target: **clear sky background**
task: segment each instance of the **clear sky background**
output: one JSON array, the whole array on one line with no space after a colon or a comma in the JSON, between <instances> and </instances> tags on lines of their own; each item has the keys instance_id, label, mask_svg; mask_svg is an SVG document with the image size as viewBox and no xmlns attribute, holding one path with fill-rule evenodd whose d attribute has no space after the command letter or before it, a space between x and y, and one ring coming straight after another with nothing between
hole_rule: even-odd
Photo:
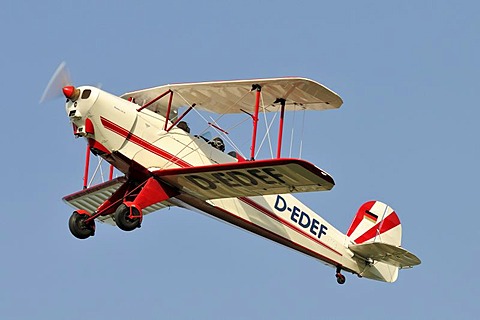
<instances>
[{"instance_id":1,"label":"clear sky background","mask_svg":"<svg viewBox=\"0 0 480 320\"><path fill-rule=\"evenodd\" d=\"M119 1L4 1L0 10L2 119L1 124L2 165L0 241L0 319L317 319L322 318L357 319L466 319L478 317L480 296L478 231L479 221L479 134L480 6L474 1ZM61 98L39 106L38 101L55 68L65 59L77 85L102 83L104 90L117 94L168 83L224 79L288 76L304 76L323 83L341 95L345 104L338 110L308 114L303 157L331 173L337 184L331 192L301 195L303 202L345 233L358 207L367 200L378 199L390 204L399 214L403 228L403 246L423 259L420 267L401 271L398 281L392 285L347 275L347 283L341 287L335 281L334 270L309 257L200 214L178 208L147 216L141 228L128 234L108 225L97 225L97 236L82 242L69 234L67 222L72 210L60 198L81 188L85 147L84 141L74 140Z\"/></svg>"}]
</instances>

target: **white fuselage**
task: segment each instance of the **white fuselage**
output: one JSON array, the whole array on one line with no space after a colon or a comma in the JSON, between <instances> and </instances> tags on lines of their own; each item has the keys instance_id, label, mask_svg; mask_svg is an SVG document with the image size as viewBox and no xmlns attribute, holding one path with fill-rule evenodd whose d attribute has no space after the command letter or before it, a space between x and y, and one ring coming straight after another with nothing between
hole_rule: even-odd
<instances>
[{"instance_id":1,"label":"white fuselage","mask_svg":"<svg viewBox=\"0 0 480 320\"><path fill-rule=\"evenodd\" d=\"M207 165L238 161L229 155L214 148L202 139L175 127L168 132L164 131L165 117L146 109L138 113L139 106L133 103L92 87L80 87L79 90L91 90L89 97L85 99L80 98L75 102L67 101L66 109L71 121L78 127L78 132L85 137L93 140L106 150L119 153L151 171L172 168ZM384 281L394 281L391 268L380 263L372 266L359 259L353 259L353 253L348 249L351 239L339 231L312 210L290 194L232 198L205 201L205 205L199 206L184 199L178 202L178 205L199 210L290 247L320 260L325 264L343 269L366 277ZM94 133L85 133L87 117L93 125ZM111 162L120 170L127 174L125 166L109 158Z\"/></svg>"}]
</instances>

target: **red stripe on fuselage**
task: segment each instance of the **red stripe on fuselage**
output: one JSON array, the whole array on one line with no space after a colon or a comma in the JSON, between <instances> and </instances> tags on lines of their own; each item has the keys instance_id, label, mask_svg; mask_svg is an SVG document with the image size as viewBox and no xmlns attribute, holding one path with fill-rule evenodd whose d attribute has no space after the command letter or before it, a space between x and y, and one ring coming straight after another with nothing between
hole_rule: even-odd
<instances>
[{"instance_id":1,"label":"red stripe on fuselage","mask_svg":"<svg viewBox=\"0 0 480 320\"><path fill-rule=\"evenodd\" d=\"M334 266L338 266L338 262L331 259L318 253L291 240L281 236L263 227L253 223L228 211L223 208L215 207L218 210L220 210L228 214L233 215L237 219L248 225L252 225L257 227L270 236L264 235L266 238L273 240L272 238L277 237L281 238L286 242L290 243L290 245L283 243L283 244L309 255L313 257L326 262Z\"/></svg>"},{"instance_id":2,"label":"red stripe on fuselage","mask_svg":"<svg viewBox=\"0 0 480 320\"><path fill-rule=\"evenodd\" d=\"M313 236L309 234L304 232L301 230L296 228L285 220L275 214L264 207L248 198L244 197L243 197L238 198L238 199L249 205L258 211L262 212L263 213L273 219L288 227L294 231L301 234L302 235L319 244L341 256L342 256L342 254L319 240Z\"/></svg>"},{"instance_id":3,"label":"red stripe on fuselage","mask_svg":"<svg viewBox=\"0 0 480 320\"><path fill-rule=\"evenodd\" d=\"M138 145L147 150L169 161L182 167L191 167L191 165L179 158L172 154L168 153L168 152L153 145L125 129L110 121L102 117L101 116L101 121L105 128L111 131L116 133L125 138L131 142Z\"/></svg>"},{"instance_id":4,"label":"red stripe on fuselage","mask_svg":"<svg viewBox=\"0 0 480 320\"><path fill-rule=\"evenodd\" d=\"M101 116L101 121L105 128L125 138L131 142L138 145L151 152L169 161L182 167L192 167L194 166L170 153L153 145L130 132L114 123L102 117ZM263 213L271 218L275 220L319 244L337 254L342 256L342 254L310 235L290 224L272 212L250 199L245 197L242 197L237 199L239 199L256 210ZM301 247L303 247L289 239L283 238ZM238 218L240 217L223 209L221 209ZM331 260L323 258L325 260Z\"/></svg>"}]
</instances>

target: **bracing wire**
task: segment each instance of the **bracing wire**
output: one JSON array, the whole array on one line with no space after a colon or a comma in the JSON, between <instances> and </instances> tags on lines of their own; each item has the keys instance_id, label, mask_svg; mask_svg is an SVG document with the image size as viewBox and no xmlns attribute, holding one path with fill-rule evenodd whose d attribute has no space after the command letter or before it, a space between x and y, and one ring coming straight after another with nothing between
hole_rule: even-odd
<instances>
[{"instance_id":1,"label":"bracing wire","mask_svg":"<svg viewBox=\"0 0 480 320\"><path fill-rule=\"evenodd\" d=\"M380 231L384 222L384 219L386 215L387 211L389 207L388 205L385 205L385 208L381 218L381 220L377 228L376 233L376 234L373 241L375 242L377 237L377 235L380 239L381 242L381 236Z\"/></svg>"},{"instance_id":2,"label":"bracing wire","mask_svg":"<svg viewBox=\"0 0 480 320\"><path fill-rule=\"evenodd\" d=\"M271 155L271 158L273 158L273 149L271 144L270 137L268 134L272 125L273 125L275 118L276 120L277 113L275 113L272 119L268 125L266 117L265 119L267 129L266 127L266 129L267 131L263 138L257 151L255 157L256 158L261 149L263 145L263 144L267 138L268 135Z\"/></svg>"},{"instance_id":3,"label":"bracing wire","mask_svg":"<svg viewBox=\"0 0 480 320\"><path fill-rule=\"evenodd\" d=\"M261 94L261 98L263 113L265 123L266 131L266 136L268 137L268 141L270 150L271 158L273 158L273 151L271 139L270 134L270 129L271 125L273 122L269 125L268 124L266 113L266 110L263 98L263 94ZM260 151L261 147L261 145L259 149ZM276 114L275 115L276 117Z\"/></svg>"},{"instance_id":4,"label":"bracing wire","mask_svg":"<svg viewBox=\"0 0 480 320\"><path fill-rule=\"evenodd\" d=\"M88 188L92 185L93 181L95 178L99 170L100 170L101 174L101 178L102 182L104 182L103 173L101 166L102 162L103 162L103 158L99 157L97 157L98 159L98 163L94 172L92 175L90 180L87 186Z\"/></svg>"},{"instance_id":5,"label":"bracing wire","mask_svg":"<svg viewBox=\"0 0 480 320\"><path fill-rule=\"evenodd\" d=\"M226 134L221 133L221 132L214 127L213 127L217 132L220 135L234 148L234 150L241 153L240 150L230 137ZM217 124L213 118L214 117L209 117L216 126Z\"/></svg>"},{"instance_id":6,"label":"bracing wire","mask_svg":"<svg viewBox=\"0 0 480 320\"><path fill-rule=\"evenodd\" d=\"M306 110L304 107L303 112L302 123L300 137L301 135L300 144L299 157L300 159L302 158L303 144L304 134L305 122L305 118Z\"/></svg>"},{"instance_id":7,"label":"bracing wire","mask_svg":"<svg viewBox=\"0 0 480 320\"><path fill-rule=\"evenodd\" d=\"M244 95L235 101L236 102L229 106L228 106L223 113L219 115L215 120L214 118L214 123L217 123L224 115L228 113L228 111L238 104L241 101L250 93L253 91L247 90ZM203 115L201 115L199 111L194 108L194 111L204 120L208 123L208 122ZM174 93L178 94L187 104L190 104L191 103L180 94L181 93L176 92ZM205 129L202 131L201 131L200 135L207 131L208 131L209 127L208 124Z\"/></svg>"},{"instance_id":8,"label":"bracing wire","mask_svg":"<svg viewBox=\"0 0 480 320\"><path fill-rule=\"evenodd\" d=\"M296 111L296 105L294 105L293 116L292 125L293 123L292 127L290 141L290 145L289 156L291 159L292 155L293 142L294 134L295 123Z\"/></svg>"},{"instance_id":9,"label":"bracing wire","mask_svg":"<svg viewBox=\"0 0 480 320\"><path fill-rule=\"evenodd\" d=\"M242 100L243 100L245 96L251 92L252 91L247 91L243 96L238 99L235 103L229 106L225 109L224 113L221 114L215 119L212 118L212 122L216 124L218 120L220 120L224 115L228 113L228 111L236 105ZM193 140L192 140L175 154L175 156L177 156L186 149L189 145L193 143ZM201 117L205 123L208 123L208 120L195 108L193 108L197 115ZM189 101L178 92L174 92L189 105L191 105ZM205 129L204 129L198 134L201 135L209 130L210 126L208 124ZM227 136L222 134L215 127L214 129L220 136L225 137ZM232 146L238 151L236 147L233 143L230 138L225 139L229 141L230 141ZM192 150L185 155L183 156L186 156L196 151L193 147ZM162 170L164 168L167 163L162 166Z\"/></svg>"},{"instance_id":10,"label":"bracing wire","mask_svg":"<svg viewBox=\"0 0 480 320\"><path fill-rule=\"evenodd\" d=\"M103 159L102 157L100 161L99 159L99 163L98 165L100 170L100 174L101 180L102 183L106 181L105 180L102 165L101 167L101 163Z\"/></svg>"},{"instance_id":11,"label":"bracing wire","mask_svg":"<svg viewBox=\"0 0 480 320\"><path fill-rule=\"evenodd\" d=\"M244 119L240 121L236 124L226 129L226 131L230 132L232 131L241 125L245 122L251 119L251 117L245 117Z\"/></svg>"}]
</instances>

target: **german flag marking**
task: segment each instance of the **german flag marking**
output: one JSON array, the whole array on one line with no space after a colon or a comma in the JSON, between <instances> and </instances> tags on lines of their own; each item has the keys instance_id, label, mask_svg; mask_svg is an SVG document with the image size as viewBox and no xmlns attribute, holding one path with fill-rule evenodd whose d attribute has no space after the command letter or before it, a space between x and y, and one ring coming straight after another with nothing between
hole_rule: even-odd
<instances>
[{"instance_id":1,"label":"german flag marking","mask_svg":"<svg viewBox=\"0 0 480 320\"><path fill-rule=\"evenodd\" d=\"M364 215L364 219L365 218L375 223L376 223L376 222L378 218L378 216L371 212L372 211L366 210Z\"/></svg>"}]
</instances>

